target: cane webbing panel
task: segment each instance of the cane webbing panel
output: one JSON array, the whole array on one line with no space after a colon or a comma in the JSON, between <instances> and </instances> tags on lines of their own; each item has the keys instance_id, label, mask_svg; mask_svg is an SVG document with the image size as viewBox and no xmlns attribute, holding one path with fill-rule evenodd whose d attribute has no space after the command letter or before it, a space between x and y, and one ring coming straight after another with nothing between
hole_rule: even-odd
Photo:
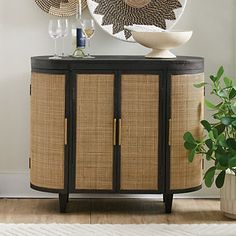
<instances>
[{"instance_id":1,"label":"cane webbing panel","mask_svg":"<svg viewBox=\"0 0 236 236\"><path fill-rule=\"evenodd\" d=\"M75 189L93 189L97 190L101 189L108 190L112 190L113 176L113 131L114 109L114 75L106 74L88 75L79 74L77 77L77 101L76 124L76 182Z\"/></svg>"},{"instance_id":2,"label":"cane webbing panel","mask_svg":"<svg viewBox=\"0 0 236 236\"><path fill-rule=\"evenodd\" d=\"M121 84L121 115L122 119L121 136L121 171L120 188L123 190L158 190L158 131L159 109L159 75L122 75Z\"/></svg>"},{"instance_id":3,"label":"cane webbing panel","mask_svg":"<svg viewBox=\"0 0 236 236\"><path fill-rule=\"evenodd\" d=\"M202 120L204 116L204 89L198 89L193 86L196 83L202 82L204 79L204 74L196 74L194 75L180 75L172 76L171 81L171 107L170 140L171 149L170 158L170 187L172 190L177 189L183 189L192 188L200 185L202 177L202 171L201 158L200 156L196 157L193 163L189 163L187 158L188 154L183 145L184 144L183 137L184 133L188 131L192 132L195 137L202 135L203 130L200 124L200 120Z\"/></svg>"},{"instance_id":4,"label":"cane webbing panel","mask_svg":"<svg viewBox=\"0 0 236 236\"><path fill-rule=\"evenodd\" d=\"M31 183L36 186L40 187L56 189L64 189L64 147L65 139L64 141L65 123L65 76L63 75L32 73L32 83L31 106Z\"/></svg>"}]
</instances>

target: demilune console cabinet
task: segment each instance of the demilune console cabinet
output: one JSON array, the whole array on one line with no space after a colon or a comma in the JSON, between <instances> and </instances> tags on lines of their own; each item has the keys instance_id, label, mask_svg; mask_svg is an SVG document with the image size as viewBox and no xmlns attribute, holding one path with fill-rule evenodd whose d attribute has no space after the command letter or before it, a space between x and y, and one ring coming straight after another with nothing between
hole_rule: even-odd
<instances>
[{"instance_id":1,"label":"demilune console cabinet","mask_svg":"<svg viewBox=\"0 0 236 236\"><path fill-rule=\"evenodd\" d=\"M196 135L200 135L202 131L199 122L203 117L204 89L196 89L193 85L204 80L204 62L202 58L192 57L178 57L174 59L146 59L141 56L98 56L94 59L81 59L65 58L61 60L50 60L45 56L31 58L32 73L31 84L31 150L30 154L31 178L31 188L41 191L59 193L60 212L65 212L69 193L108 193L131 194L163 194L166 213L171 213L173 194L194 191L201 188L202 169L201 158L197 158L190 164L187 159L187 153L183 146L183 133L188 130Z\"/></svg>"}]
</instances>

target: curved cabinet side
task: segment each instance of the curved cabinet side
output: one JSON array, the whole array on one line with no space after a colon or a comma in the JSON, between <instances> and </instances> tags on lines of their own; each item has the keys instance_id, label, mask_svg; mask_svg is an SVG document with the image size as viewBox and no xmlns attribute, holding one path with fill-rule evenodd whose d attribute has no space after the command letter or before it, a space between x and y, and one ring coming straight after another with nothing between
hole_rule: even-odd
<instances>
[{"instance_id":1,"label":"curved cabinet side","mask_svg":"<svg viewBox=\"0 0 236 236\"><path fill-rule=\"evenodd\" d=\"M64 189L64 155L65 133L65 75L38 73L32 73L31 86L31 169L30 173L31 183L34 186L47 189L58 189L56 190Z\"/></svg>"},{"instance_id":2,"label":"curved cabinet side","mask_svg":"<svg viewBox=\"0 0 236 236\"><path fill-rule=\"evenodd\" d=\"M170 156L170 190L183 190L197 187L201 185L202 177L202 164L200 156L196 157L192 163L189 163L187 158L188 154L183 145L184 143L183 136L186 131L191 131L196 138L201 135L203 131L200 122L204 116L204 89L195 88L193 85L201 82L204 80L204 73L199 74L181 75L171 75L171 118L169 124L170 133L169 134Z\"/></svg>"}]
</instances>

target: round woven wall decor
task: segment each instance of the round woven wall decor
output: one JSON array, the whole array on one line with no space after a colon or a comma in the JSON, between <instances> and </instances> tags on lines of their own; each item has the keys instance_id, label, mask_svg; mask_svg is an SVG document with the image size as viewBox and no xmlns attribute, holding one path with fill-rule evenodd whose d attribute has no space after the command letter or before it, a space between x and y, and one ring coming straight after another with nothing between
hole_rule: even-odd
<instances>
[{"instance_id":1,"label":"round woven wall decor","mask_svg":"<svg viewBox=\"0 0 236 236\"><path fill-rule=\"evenodd\" d=\"M62 17L66 17L71 16L76 14L76 5L78 2L78 0L35 0L36 4L44 11L47 13L57 16ZM81 0L82 4L82 9L86 8L87 4L87 1L85 0Z\"/></svg>"},{"instance_id":2,"label":"round woven wall decor","mask_svg":"<svg viewBox=\"0 0 236 236\"><path fill-rule=\"evenodd\" d=\"M130 6L134 8L141 8L145 6L151 2L151 0L124 0L125 3Z\"/></svg>"},{"instance_id":3,"label":"round woven wall decor","mask_svg":"<svg viewBox=\"0 0 236 236\"><path fill-rule=\"evenodd\" d=\"M140 26L151 27L155 26L165 30L173 27L177 22L181 16L184 10L187 0L87 0L89 9L93 17L100 26L107 32L111 35L119 39L129 41L133 41L130 31L125 30L125 26L131 26L135 25Z\"/></svg>"}]
</instances>

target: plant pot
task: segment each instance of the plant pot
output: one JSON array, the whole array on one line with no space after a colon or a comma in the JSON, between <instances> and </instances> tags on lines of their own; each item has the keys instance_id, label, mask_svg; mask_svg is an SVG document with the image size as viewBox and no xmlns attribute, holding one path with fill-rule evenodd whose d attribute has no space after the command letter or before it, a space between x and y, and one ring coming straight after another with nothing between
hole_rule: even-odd
<instances>
[{"instance_id":1,"label":"plant pot","mask_svg":"<svg viewBox=\"0 0 236 236\"><path fill-rule=\"evenodd\" d=\"M234 174L228 173L227 173L225 177L225 181L224 185L221 190L220 207L222 212L223 211L225 215L226 216L230 218L235 219L236 219L236 177Z\"/></svg>"}]
</instances>

